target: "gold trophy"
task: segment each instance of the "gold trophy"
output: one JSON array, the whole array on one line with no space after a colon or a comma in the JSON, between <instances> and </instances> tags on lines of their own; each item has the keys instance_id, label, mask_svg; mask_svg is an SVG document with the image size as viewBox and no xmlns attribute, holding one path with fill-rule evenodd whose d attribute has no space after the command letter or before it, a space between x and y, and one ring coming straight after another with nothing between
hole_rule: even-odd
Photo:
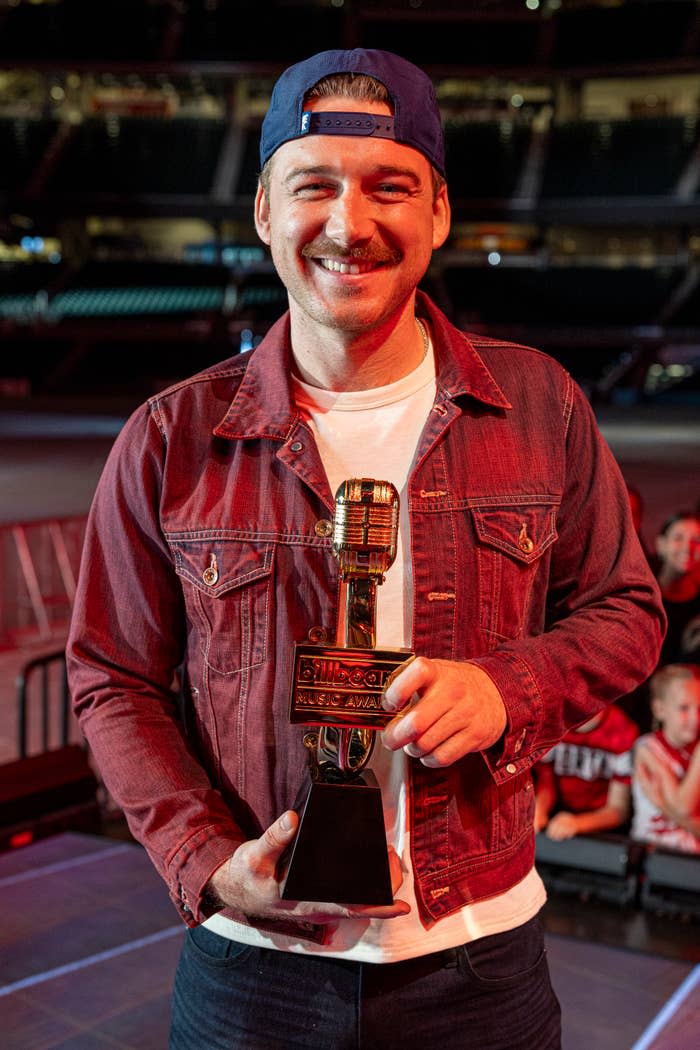
<instances>
[{"instance_id":1,"label":"gold trophy","mask_svg":"<svg viewBox=\"0 0 700 1050\"><path fill-rule=\"evenodd\" d=\"M399 507L398 493L391 483L362 478L344 481L336 492L333 545L345 591L345 631L337 645L296 644L290 707L290 723L313 727L303 738L309 752L310 786L304 786L295 806L300 815L300 823L282 885L283 899L375 905L392 903L393 899L380 789L372 771L367 768L378 731L394 717L382 708L382 694L392 674L413 655L409 649L376 649L376 594L396 556Z\"/></svg>"}]
</instances>

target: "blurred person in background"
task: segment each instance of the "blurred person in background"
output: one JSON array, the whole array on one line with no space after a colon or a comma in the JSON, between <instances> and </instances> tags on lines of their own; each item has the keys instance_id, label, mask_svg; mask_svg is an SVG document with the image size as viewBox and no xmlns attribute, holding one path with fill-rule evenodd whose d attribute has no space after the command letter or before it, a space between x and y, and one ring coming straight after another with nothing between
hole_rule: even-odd
<instances>
[{"instance_id":1,"label":"blurred person in background","mask_svg":"<svg viewBox=\"0 0 700 1050\"><path fill-rule=\"evenodd\" d=\"M652 711L658 728L652 733L640 737L635 748L633 786L634 815L631 836L636 840L683 852L700 853L700 747L697 742L700 731L700 668L692 665L667 665L653 675L650 683Z\"/></svg>"},{"instance_id":2,"label":"blurred person in background","mask_svg":"<svg viewBox=\"0 0 700 1050\"><path fill-rule=\"evenodd\" d=\"M660 664L688 662L700 663L700 519L693 511L683 511L675 514L666 521L656 539L656 550L658 558L657 576L668 621L668 629L661 651Z\"/></svg>"},{"instance_id":3,"label":"blurred person in background","mask_svg":"<svg viewBox=\"0 0 700 1050\"><path fill-rule=\"evenodd\" d=\"M543 831L550 839L563 840L582 834L593 834L618 830L629 821L633 745L639 734L637 726L615 703L580 726L568 731L564 738L535 768L536 797L535 831Z\"/></svg>"}]
</instances>

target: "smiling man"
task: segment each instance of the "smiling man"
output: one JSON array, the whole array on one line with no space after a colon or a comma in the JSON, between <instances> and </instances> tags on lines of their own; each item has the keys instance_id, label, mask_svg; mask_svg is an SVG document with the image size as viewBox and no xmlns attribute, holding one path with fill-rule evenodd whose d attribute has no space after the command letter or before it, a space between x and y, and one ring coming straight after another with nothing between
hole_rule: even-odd
<instances>
[{"instance_id":1,"label":"smiling man","mask_svg":"<svg viewBox=\"0 0 700 1050\"><path fill-rule=\"evenodd\" d=\"M157 396L132 416L115 445L91 511L68 660L76 709L108 785L166 882L188 930L176 978L170 1046L175 1050L203 1048L411 1048L479 1046L481 1050L553 1050L560 1045L559 1009L550 984L538 916L545 894L534 866L532 766L566 733L643 680L654 667L664 627L658 592L634 533L625 487L582 394L558 365L536 351L458 332L417 287L450 223L440 114L431 81L417 67L386 51L326 51L288 69L276 84L263 127L255 222L289 294L289 309L254 352L228 360ZM279 860L298 832L294 801L306 764L302 735L287 719L294 642L334 640L341 617L337 563L331 550L333 492L351 476L388 479L401 494L398 553L378 596L378 646L412 648L418 656L388 686L382 703L393 716L370 760L382 792L395 900L380 906L285 900L281 893ZM183 666L183 719L172 690L174 673Z\"/></svg>"},{"instance_id":2,"label":"smiling man","mask_svg":"<svg viewBox=\"0 0 700 1050\"><path fill-rule=\"evenodd\" d=\"M443 243L448 233L450 213L444 179L435 190L432 164L422 152L385 137L318 134L313 131L281 144L266 163L256 198L256 226L261 239L270 246L275 266L289 292L292 347L300 377L320 388L346 390L381 386L412 372L425 354L414 306L417 286L428 266L432 251ZM379 101L312 93L305 101L304 117L312 128L337 127L335 114L357 111L374 128L393 121L389 101ZM326 92L341 88L342 82L325 81ZM363 87L355 81L355 92Z\"/></svg>"}]
</instances>

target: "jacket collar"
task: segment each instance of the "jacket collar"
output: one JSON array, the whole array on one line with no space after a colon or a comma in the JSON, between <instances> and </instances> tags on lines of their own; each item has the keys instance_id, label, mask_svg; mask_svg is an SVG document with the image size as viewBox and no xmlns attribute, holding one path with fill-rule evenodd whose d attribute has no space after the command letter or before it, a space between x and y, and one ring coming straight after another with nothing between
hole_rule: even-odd
<instances>
[{"instance_id":1,"label":"jacket collar","mask_svg":"<svg viewBox=\"0 0 700 1050\"><path fill-rule=\"evenodd\" d=\"M248 355L242 380L224 417L214 429L214 435L230 439L269 438L285 441L300 418L294 401L289 379L291 372L290 320L288 311L274 324L258 347ZM438 395L447 400L468 396L493 407L507 409L512 407L469 339L450 324L446 317L424 293L417 292L417 314L427 317L432 330L438 370Z\"/></svg>"}]
</instances>

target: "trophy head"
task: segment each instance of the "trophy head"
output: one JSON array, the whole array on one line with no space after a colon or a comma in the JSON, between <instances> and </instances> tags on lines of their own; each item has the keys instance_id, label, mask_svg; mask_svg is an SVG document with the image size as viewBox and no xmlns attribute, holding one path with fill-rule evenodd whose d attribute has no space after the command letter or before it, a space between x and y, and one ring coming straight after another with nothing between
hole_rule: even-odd
<instances>
[{"instance_id":1,"label":"trophy head","mask_svg":"<svg viewBox=\"0 0 700 1050\"><path fill-rule=\"evenodd\" d=\"M336 491L333 536L333 552L339 563L342 579L354 576L375 577L377 583L382 583L385 574L395 560L397 549L399 509L399 497L396 488L389 482L363 478L345 480Z\"/></svg>"}]
</instances>

